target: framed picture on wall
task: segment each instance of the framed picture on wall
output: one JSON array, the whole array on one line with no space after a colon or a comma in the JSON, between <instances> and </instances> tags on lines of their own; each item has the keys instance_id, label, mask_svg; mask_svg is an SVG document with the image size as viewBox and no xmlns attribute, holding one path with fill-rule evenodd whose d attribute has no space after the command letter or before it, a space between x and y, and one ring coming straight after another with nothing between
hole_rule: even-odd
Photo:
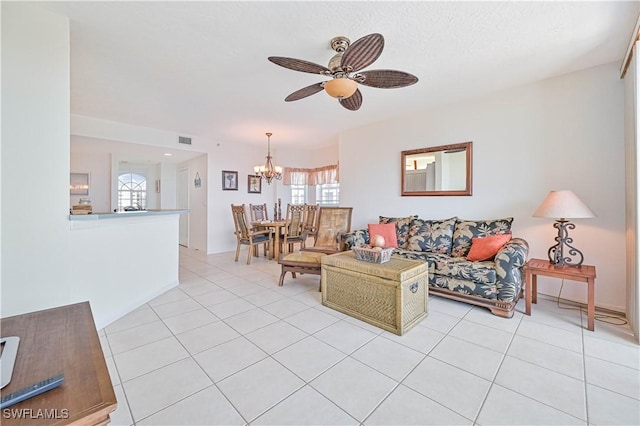
<instances>
[{"instance_id":1,"label":"framed picture on wall","mask_svg":"<svg viewBox=\"0 0 640 426\"><path fill-rule=\"evenodd\" d=\"M260 194L261 192L261 183L262 181L260 176L256 175L248 175L248 193L256 193Z\"/></svg>"},{"instance_id":2,"label":"framed picture on wall","mask_svg":"<svg viewBox=\"0 0 640 426\"><path fill-rule=\"evenodd\" d=\"M70 195L89 195L89 173L70 173Z\"/></svg>"},{"instance_id":3,"label":"framed picture on wall","mask_svg":"<svg viewBox=\"0 0 640 426\"><path fill-rule=\"evenodd\" d=\"M222 190L238 190L238 171L226 171L222 170Z\"/></svg>"}]
</instances>

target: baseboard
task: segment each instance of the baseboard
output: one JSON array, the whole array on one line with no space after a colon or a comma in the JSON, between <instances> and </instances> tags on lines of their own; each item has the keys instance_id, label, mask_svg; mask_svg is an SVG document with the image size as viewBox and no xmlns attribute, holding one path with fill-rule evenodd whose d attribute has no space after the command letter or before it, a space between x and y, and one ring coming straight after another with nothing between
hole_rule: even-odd
<instances>
[{"instance_id":1,"label":"baseboard","mask_svg":"<svg viewBox=\"0 0 640 426\"><path fill-rule=\"evenodd\" d=\"M541 298L552 301L555 301L559 299L561 303L578 307L583 308L586 312L587 304L576 300L564 298L559 298L558 296L550 295L538 292L538 297ZM607 307L596 305L596 312L599 312L607 314L616 315L626 319L626 313L618 308Z\"/></svg>"}]
</instances>

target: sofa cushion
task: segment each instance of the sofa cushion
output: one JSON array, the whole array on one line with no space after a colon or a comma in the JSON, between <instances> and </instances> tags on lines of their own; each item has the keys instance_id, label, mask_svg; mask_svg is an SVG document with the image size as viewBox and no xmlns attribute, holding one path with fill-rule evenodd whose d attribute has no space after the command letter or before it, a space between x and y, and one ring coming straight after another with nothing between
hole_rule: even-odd
<instances>
[{"instance_id":1,"label":"sofa cushion","mask_svg":"<svg viewBox=\"0 0 640 426\"><path fill-rule=\"evenodd\" d=\"M494 262L475 262L469 261L463 258L445 257L433 258L434 264L434 274L445 276L457 279L473 281L478 283L491 284L496 282L496 271Z\"/></svg>"},{"instance_id":2,"label":"sofa cushion","mask_svg":"<svg viewBox=\"0 0 640 426\"><path fill-rule=\"evenodd\" d=\"M513 218L502 218L504 219L486 220L465 220L459 219L456 223L453 235L453 246L451 252L451 256L456 257L466 257L470 250L473 238L485 237L492 235L510 234Z\"/></svg>"},{"instance_id":3,"label":"sofa cushion","mask_svg":"<svg viewBox=\"0 0 640 426\"><path fill-rule=\"evenodd\" d=\"M398 248L397 233L397 227L395 223L388 223L386 224L369 224L368 229L370 237L370 241L372 236L377 235L384 237L385 242L384 246L389 247Z\"/></svg>"},{"instance_id":4,"label":"sofa cushion","mask_svg":"<svg viewBox=\"0 0 640 426\"><path fill-rule=\"evenodd\" d=\"M360 230L353 231L342 235L341 237L343 242L348 250L352 249L353 247L357 247L369 244L369 234L368 229L358 229Z\"/></svg>"},{"instance_id":5,"label":"sofa cushion","mask_svg":"<svg viewBox=\"0 0 640 426\"><path fill-rule=\"evenodd\" d=\"M467 260L472 261L479 261L492 260L500 249L511 239L512 235L510 234L504 234L500 235L495 235L478 238L473 238L471 248L467 256Z\"/></svg>"},{"instance_id":6,"label":"sofa cushion","mask_svg":"<svg viewBox=\"0 0 640 426\"><path fill-rule=\"evenodd\" d=\"M445 254L450 254L452 246L454 227L456 223L456 217L440 220L431 220L415 219L411 221L409 232L409 238L407 246L408 250Z\"/></svg>"},{"instance_id":7,"label":"sofa cushion","mask_svg":"<svg viewBox=\"0 0 640 426\"><path fill-rule=\"evenodd\" d=\"M490 283L486 284L439 275L432 275L429 281L430 286L442 288L456 292L481 297L484 299L489 299L494 300L498 299L498 293L499 291L497 283Z\"/></svg>"},{"instance_id":8,"label":"sofa cushion","mask_svg":"<svg viewBox=\"0 0 640 426\"><path fill-rule=\"evenodd\" d=\"M417 219L417 215L405 217L391 217L379 216L379 224L391 223L395 223L397 227L397 237L398 247L404 249L407 247L408 243L409 236L408 236L410 225L412 220Z\"/></svg>"}]
</instances>

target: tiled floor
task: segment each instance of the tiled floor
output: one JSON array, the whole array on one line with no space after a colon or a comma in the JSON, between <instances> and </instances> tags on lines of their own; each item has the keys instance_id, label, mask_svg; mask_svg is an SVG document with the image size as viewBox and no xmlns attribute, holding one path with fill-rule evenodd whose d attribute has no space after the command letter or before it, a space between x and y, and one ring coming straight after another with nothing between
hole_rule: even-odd
<instances>
[{"instance_id":1,"label":"tiled floor","mask_svg":"<svg viewBox=\"0 0 640 426\"><path fill-rule=\"evenodd\" d=\"M576 311L557 309L555 301L540 299L531 317L523 316L523 304L512 319L495 318L489 311L431 296L429 316L402 338L322 306L317 275L303 275L294 280L288 274L283 287L278 287L279 266L261 257L247 267L243 249L239 263L233 262L233 253L207 255L181 248L179 285L99 332L119 404L111 420L116 425L270 424L327 425L360 424L511 424L640 424L640 347L633 343L627 328L596 322L596 332L585 331L586 318Z\"/></svg>"}]
</instances>

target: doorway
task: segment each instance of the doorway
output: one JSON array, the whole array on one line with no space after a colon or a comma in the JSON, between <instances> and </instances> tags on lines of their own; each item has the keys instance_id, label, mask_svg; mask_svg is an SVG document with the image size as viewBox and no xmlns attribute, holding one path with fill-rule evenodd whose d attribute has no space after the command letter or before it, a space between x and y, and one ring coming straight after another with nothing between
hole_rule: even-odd
<instances>
[{"instance_id":1,"label":"doorway","mask_svg":"<svg viewBox=\"0 0 640 426\"><path fill-rule=\"evenodd\" d=\"M177 171L176 180L176 209L189 209L189 188L188 184L189 180L189 169L181 169ZM179 244L185 247L189 247L189 214L181 214L179 220Z\"/></svg>"}]
</instances>

